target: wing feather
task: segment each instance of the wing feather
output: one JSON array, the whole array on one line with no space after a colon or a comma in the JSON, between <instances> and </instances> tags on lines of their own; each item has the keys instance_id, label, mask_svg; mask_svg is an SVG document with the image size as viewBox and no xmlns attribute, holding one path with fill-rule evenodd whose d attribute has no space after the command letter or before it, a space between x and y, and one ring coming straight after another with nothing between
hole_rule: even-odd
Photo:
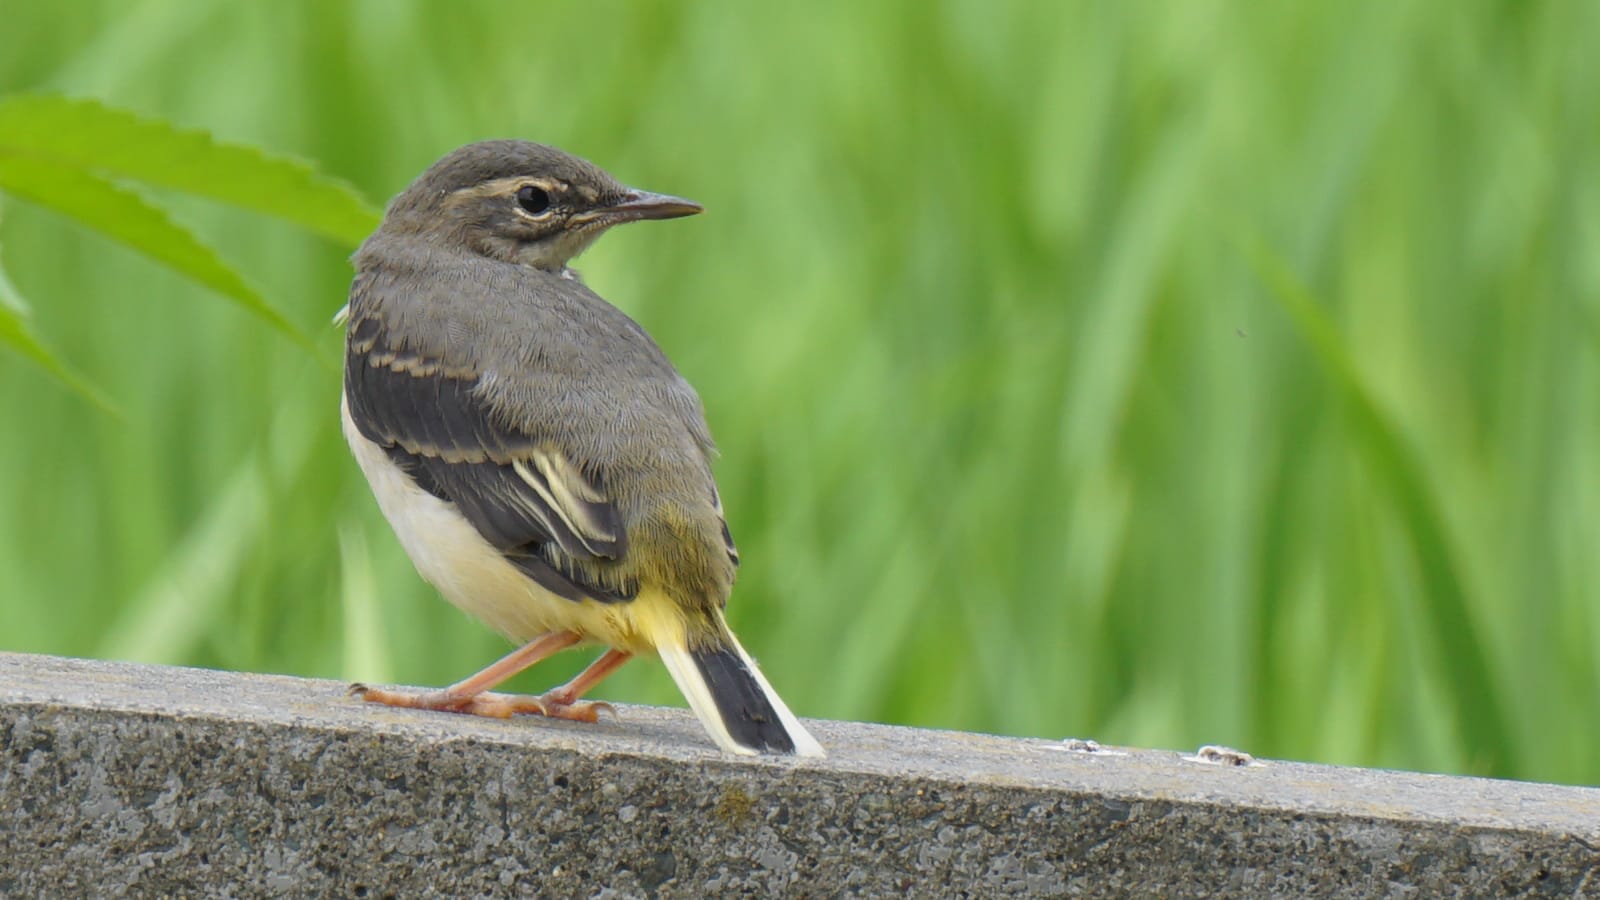
<instances>
[{"instance_id":1,"label":"wing feather","mask_svg":"<svg viewBox=\"0 0 1600 900\"><path fill-rule=\"evenodd\" d=\"M630 599L638 588L630 584L613 584L594 574L625 555L628 542L616 504L557 448L539 445L537 439L500 421L478 391L480 373L453 368L392 341L378 316L359 311L349 325L345 383L351 418L363 436L377 444L425 490L453 504L490 544L533 580L560 596L615 602Z\"/></svg>"}]
</instances>

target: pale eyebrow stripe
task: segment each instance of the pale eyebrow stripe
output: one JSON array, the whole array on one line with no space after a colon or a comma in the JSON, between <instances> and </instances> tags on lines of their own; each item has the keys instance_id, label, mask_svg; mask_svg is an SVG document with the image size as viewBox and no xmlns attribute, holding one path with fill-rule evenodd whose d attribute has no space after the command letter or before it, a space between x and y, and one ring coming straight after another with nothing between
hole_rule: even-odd
<instances>
[{"instance_id":1,"label":"pale eyebrow stripe","mask_svg":"<svg viewBox=\"0 0 1600 900\"><path fill-rule=\"evenodd\" d=\"M456 189L451 196L472 197L490 196L500 194L508 194L524 185L533 185L552 193L564 193L571 189L565 182L555 179L550 179L527 176L510 176Z\"/></svg>"}]
</instances>

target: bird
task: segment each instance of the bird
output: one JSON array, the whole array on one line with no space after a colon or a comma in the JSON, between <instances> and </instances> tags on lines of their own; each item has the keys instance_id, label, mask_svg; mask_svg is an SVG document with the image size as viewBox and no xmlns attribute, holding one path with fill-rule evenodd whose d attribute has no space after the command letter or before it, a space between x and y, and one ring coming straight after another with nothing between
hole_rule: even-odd
<instances>
[{"instance_id":1,"label":"bird","mask_svg":"<svg viewBox=\"0 0 1600 900\"><path fill-rule=\"evenodd\" d=\"M390 202L378 227L352 257L355 272L346 306L342 430L380 508L420 575L454 605L520 645L501 660L448 688L418 693L352 684L351 694L377 704L506 718L523 713L592 723L614 707L581 697L634 656L658 655L712 740L729 754L823 756L823 749L778 695L726 623L725 610L740 560L711 470L715 448L700 398L643 328L588 287L569 264L607 230L621 223L691 216L704 210L691 200L629 188L598 166L546 144L495 139L459 147L434 163ZM603 645L604 653L571 681L535 697L495 693L491 688L558 651L581 645Z\"/></svg>"}]
</instances>

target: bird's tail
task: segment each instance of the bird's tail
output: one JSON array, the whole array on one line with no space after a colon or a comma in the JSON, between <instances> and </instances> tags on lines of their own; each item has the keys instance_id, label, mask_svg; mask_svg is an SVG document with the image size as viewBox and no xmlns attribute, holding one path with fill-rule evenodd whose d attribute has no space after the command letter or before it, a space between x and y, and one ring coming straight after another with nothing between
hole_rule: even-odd
<instances>
[{"instance_id":1,"label":"bird's tail","mask_svg":"<svg viewBox=\"0 0 1600 900\"><path fill-rule=\"evenodd\" d=\"M826 753L784 703L717 613L715 626L721 635L701 647L658 646L658 652L681 692L711 737L726 751L746 755L768 753L820 757Z\"/></svg>"}]
</instances>

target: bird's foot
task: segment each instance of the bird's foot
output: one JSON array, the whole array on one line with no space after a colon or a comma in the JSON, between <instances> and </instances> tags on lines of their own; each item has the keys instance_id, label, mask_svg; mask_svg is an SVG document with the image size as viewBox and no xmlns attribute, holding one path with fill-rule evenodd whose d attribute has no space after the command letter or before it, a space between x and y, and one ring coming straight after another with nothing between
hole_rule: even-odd
<instances>
[{"instance_id":1,"label":"bird's foot","mask_svg":"<svg viewBox=\"0 0 1600 900\"><path fill-rule=\"evenodd\" d=\"M513 695L484 692L473 695L457 695L444 690L420 694L407 694L375 688L362 684L353 684L349 690L350 695L366 701L397 707L434 710L506 719L516 714L531 714L596 724L602 711L616 717L616 710L611 704L603 702L579 701L565 697L559 689L541 696Z\"/></svg>"},{"instance_id":2,"label":"bird's foot","mask_svg":"<svg viewBox=\"0 0 1600 900\"><path fill-rule=\"evenodd\" d=\"M612 704L596 701L563 700L554 692L539 696L500 694L487 692L472 698L472 709L466 710L474 714L505 718L518 714L527 714L592 723L597 723L602 710L616 718L616 712Z\"/></svg>"}]
</instances>

